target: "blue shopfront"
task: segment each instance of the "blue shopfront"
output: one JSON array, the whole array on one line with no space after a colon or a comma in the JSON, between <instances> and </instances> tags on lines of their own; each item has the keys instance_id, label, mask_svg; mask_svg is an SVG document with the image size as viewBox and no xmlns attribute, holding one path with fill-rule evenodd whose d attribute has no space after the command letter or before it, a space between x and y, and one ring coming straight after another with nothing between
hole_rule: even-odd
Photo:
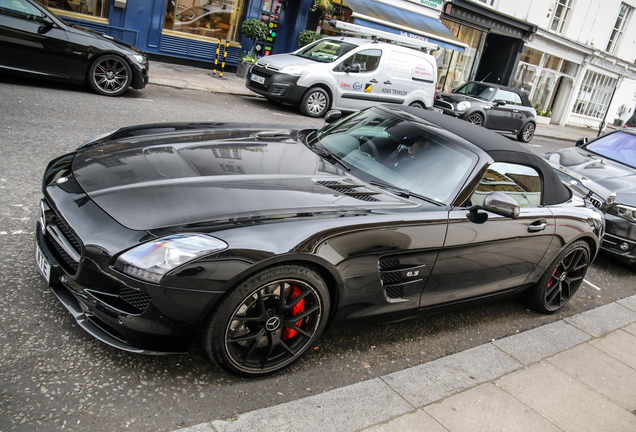
<instances>
[{"instance_id":1,"label":"blue shopfront","mask_svg":"<svg viewBox=\"0 0 636 432\"><path fill-rule=\"evenodd\" d=\"M261 41L260 47L263 53L289 52L297 48L296 37L300 31L305 30L315 12L311 11L313 0L39 0L68 22L99 31L124 41L157 58L185 62L214 62L220 40L219 60L223 59L223 51L227 44L226 65L236 66L243 51L250 50L252 43L241 36L240 29L241 24L245 19L256 18L267 23L270 30L267 41Z\"/></svg>"}]
</instances>

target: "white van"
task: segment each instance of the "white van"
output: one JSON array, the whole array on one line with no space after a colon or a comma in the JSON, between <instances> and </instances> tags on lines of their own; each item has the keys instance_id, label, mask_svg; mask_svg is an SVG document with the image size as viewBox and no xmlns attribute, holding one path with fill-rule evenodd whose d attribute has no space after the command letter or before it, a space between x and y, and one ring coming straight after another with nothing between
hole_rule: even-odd
<instances>
[{"instance_id":1,"label":"white van","mask_svg":"<svg viewBox=\"0 0 636 432\"><path fill-rule=\"evenodd\" d=\"M271 100L298 106L302 114L313 117L321 117L330 109L354 111L382 103L395 103L428 108L433 106L437 79L436 59L424 51L395 44L354 37L329 37L317 41L292 53L267 56L262 58L251 68L246 77L247 88ZM426 46L438 47L426 42Z\"/></svg>"}]
</instances>

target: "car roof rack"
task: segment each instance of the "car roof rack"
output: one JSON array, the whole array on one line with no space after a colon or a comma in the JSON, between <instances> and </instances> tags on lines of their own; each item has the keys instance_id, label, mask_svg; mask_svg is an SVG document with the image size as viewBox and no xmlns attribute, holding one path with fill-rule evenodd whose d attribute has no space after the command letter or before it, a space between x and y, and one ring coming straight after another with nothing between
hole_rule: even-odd
<instances>
[{"instance_id":1,"label":"car roof rack","mask_svg":"<svg viewBox=\"0 0 636 432\"><path fill-rule=\"evenodd\" d=\"M355 36L363 36L372 37L375 42L378 38L390 41L398 45L425 51L435 51L439 49L439 45L427 41L407 37L371 28L337 20L330 20L329 23L330 27L340 30L343 34Z\"/></svg>"}]
</instances>

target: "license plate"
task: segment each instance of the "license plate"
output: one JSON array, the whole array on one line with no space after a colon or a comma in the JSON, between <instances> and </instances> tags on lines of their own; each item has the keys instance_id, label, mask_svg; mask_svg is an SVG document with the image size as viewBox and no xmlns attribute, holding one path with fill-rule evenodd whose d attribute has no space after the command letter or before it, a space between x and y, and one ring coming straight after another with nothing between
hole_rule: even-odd
<instances>
[{"instance_id":1,"label":"license plate","mask_svg":"<svg viewBox=\"0 0 636 432\"><path fill-rule=\"evenodd\" d=\"M264 85L265 79L264 77L253 74L251 74L251 80Z\"/></svg>"},{"instance_id":2,"label":"license plate","mask_svg":"<svg viewBox=\"0 0 636 432\"><path fill-rule=\"evenodd\" d=\"M444 111L443 110L439 108L433 107L433 111L439 113L444 113Z\"/></svg>"},{"instance_id":3,"label":"license plate","mask_svg":"<svg viewBox=\"0 0 636 432\"><path fill-rule=\"evenodd\" d=\"M35 249L35 258L37 266L41 274L45 279L48 283L50 280L51 270L51 266L50 264L41 250L38 244L36 242Z\"/></svg>"}]
</instances>

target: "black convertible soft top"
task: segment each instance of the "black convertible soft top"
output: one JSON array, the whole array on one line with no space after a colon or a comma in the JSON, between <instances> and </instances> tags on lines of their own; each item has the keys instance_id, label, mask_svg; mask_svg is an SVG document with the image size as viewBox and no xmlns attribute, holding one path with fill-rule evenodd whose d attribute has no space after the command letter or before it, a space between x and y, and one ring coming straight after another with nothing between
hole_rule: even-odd
<instances>
[{"instance_id":1,"label":"black convertible soft top","mask_svg":"<svg viewBox=\"0 0 636 432\"><path fill-rule=\"evenodd\" d=\"M405 106L398 106L401 110L434 124L466 140L486 152L496 161L520 164L532 167L538 171L543 179L542 204L547 205L559 204L568 201L571 197L571 191L563 184L554 171L543 159L518 143L508 138L486 129L456 118L420 108Z\"/></svg>"}]
</instances>

